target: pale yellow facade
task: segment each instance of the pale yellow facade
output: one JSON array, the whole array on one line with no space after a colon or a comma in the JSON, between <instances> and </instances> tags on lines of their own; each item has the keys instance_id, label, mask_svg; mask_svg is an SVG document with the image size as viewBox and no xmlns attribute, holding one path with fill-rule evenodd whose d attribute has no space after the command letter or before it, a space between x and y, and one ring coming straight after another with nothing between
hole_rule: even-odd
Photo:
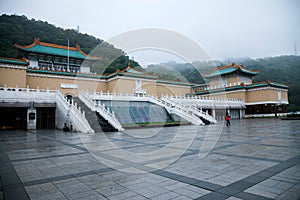
<instances>
[{"instance_id":1,"label":"pale yellow facade","mask_svg":"<svg viewBox=\"0 0 300 200\"><path fill-rule=\"evenodd\" d=\"M248 91L246 96L245 103L250 103L269 102L273 102L288 101L288 95L287 90L279 89L273 89L267 88L269 89L257 90Z\"/></svg>"},{"instance_id":2,"label":"pale yellow facade","mask_svg":"<svg viewBox=\"0 0 300 200\"><path fill-rule=\"evenodd\" d=\"M140 90L145 91L147 95L152 95L160 97L164 95L184 96L192 92L191 86L178 83L177 86L175 82L169 83L158 83L158 81L154 79L139 78L122 76L116 76L107 80L98 78L88 77L72 76L52 74L26 72L26 66L21 69L15 68L4 67L0 65L0 87L16 87L17 84L19 88L25 88L27 87L35 89L40 88L38 89L60 90L63 95L79 96L79 91L100 92L118 93L127 94L132 94ZM138 87L137 80L141 83Z\"/></svg>"},{"instance_id":3,"label":"pale yellow facade","mask_svg":"<svg viewBox=\"0 0 300 200\"><path fill-rule=\"evenodd\" d=\"M26 86L26 67L13 67L1 66L0 69L0 83L1 87L7 86L8 87L14 87L25 88Z\"/></svg>"},{"instance_id":4,"label":"pale yellow facade","mask_svg":"<svg viewBox=\"0 0 300 200\"><path fill-rule=\"evenodd\" d=\"M237 85L243 83L247 82L245 83L247 84L252 84L252 79L250 78L244 78L244 79L238 76L236 77L230 77L226 79L226 84L229 85Z\"/></svg>"}]
</instances>

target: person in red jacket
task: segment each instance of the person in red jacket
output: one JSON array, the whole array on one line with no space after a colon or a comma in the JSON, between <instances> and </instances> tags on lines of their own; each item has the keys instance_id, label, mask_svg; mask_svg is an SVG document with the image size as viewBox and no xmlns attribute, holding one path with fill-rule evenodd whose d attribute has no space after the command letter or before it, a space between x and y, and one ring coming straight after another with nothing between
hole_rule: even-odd
<instances>
[{"instance_id":1,"label":"person in red jacket","mask_svg":"<svg viewBox=\"0 0 300 200\"><path fill-rule=\"evenodd\" d=\"M230 117L229 113L227 113L225 118L226 124L226 126L230 126L231 125L230 121L231 117Z\"/></svg>"}]
</instances>

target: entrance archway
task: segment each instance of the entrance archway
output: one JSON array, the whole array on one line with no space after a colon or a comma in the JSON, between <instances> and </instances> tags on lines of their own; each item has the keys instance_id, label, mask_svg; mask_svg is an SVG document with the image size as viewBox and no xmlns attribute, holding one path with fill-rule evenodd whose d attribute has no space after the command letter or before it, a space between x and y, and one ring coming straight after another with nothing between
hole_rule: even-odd
<instances>
[{"instance_id":1,"label":"entrance archway","mask_svg":"<svg viewBox=\"0 0 300 200\"><path fill-rule=\"evenodd\" d=\"M68 94L64 97L66 97L68 102L72 103L73 97L73 95L72 94Z\"/></svg>"}]
</instances>

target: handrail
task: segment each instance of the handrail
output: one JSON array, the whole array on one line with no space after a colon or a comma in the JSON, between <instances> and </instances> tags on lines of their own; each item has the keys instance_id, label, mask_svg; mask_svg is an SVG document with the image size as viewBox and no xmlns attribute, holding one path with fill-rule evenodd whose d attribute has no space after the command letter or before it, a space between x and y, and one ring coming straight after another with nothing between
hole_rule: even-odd
<instances>
[{"instance_id":1,"label":"handrail","mask_svg":"<svg viewBox=\"0 0 300 200\"><path fill-rule=\"evenodd\" d=\"M200 110L195 106L186 106L178 101L175 101L173 97L172 99L166 96L162 97L162 99L163 99L171 104L177 105L179 107L183 108L193 115L200 116L198 117L202 117L206 120L212 123L217 123L216 119L215 119L210 115L206 112L204 112L201 110Z\"/></svg>"},{"instance_id":2,"label":"handrail","mask_svg":"<svg viewBox=\"0 0 300 200\"><path fill-rule=\"evenodd\" d=\"M84 110L82 113L80 109L81 108L77 108L77 105L73 103L68 102L66 98L60 93L62 92L57 91L56 99L57 107L57 108L61 110L66 117L67 118L68 117L67 115L69 114L70 121L71 121L73 126L75 130L86 133L94 133L94 131L90 126L87 120L86 121Z\"/></svg>"},{"instance_id":3,"label":"handrail","mask_svg":"<svg viewBox=\"0 0 300 200\"><path fill-rule=\"evenodd\" d=\"M189 111L178 105L170 103L171 102L166 101L163 99L159 99L156 97L152 96L148 96L149 102L151 102L164 107L168 110L168 112L172 113L172 112L189 121L195 125L203 125L203 123L199 118L194 115Z\"/></svg>"},{"instance_id":4,"label":"handrail","mask_svg":"<svg viewBox=\"0 0 300 200\"><path fill-rule=\"evenodd\" d=\"M108 109L106 109L104 105L99 104L95 104L92 100L92 98L90 98L88 93L82 92L79 95L79 99L89 107L92 111L96 111L97 112L104 118L115 128L119 131L124 131L124 129L116 117L115 118L114 112L110 113Z\"/></svg>"}]
</instances>

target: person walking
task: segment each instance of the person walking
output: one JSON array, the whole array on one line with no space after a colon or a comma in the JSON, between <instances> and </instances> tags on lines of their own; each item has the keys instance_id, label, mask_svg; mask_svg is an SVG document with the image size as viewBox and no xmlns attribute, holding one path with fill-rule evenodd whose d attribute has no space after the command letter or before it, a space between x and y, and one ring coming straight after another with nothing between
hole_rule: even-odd
<instances>
[{"instance_id":1,"label":"person walking","mask_svg":"<svg viewBox=\"0 0 300 200\"><path fill-rule=\"evenodd\" d=\"M227 113L225 118L226 124L226 126L230 126L231 125L230 121L231 117L230 117L229 113Z\"/></svg>"}]
</instances>

